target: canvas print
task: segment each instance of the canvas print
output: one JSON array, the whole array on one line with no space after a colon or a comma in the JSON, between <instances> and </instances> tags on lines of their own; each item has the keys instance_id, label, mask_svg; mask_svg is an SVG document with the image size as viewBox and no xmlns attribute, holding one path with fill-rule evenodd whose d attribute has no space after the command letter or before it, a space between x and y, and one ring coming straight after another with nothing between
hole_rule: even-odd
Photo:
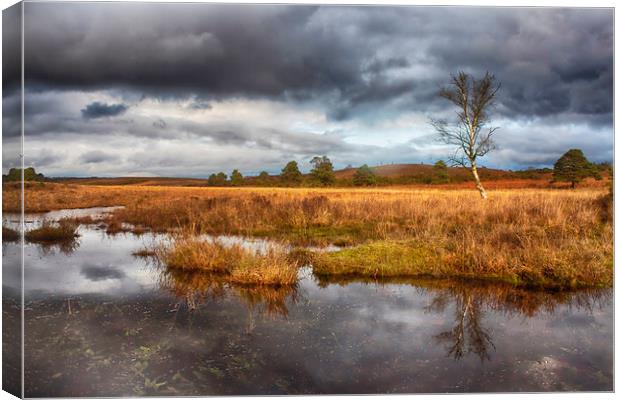
<instances>
[{"instance_id":1,"label":"canvas print","mask_svg":"<svg viewBox=\"0 0 620 400\"><path fill-rule=\"evenodd\" d=\"M21 2L3 11L2 230L2 389L19 397L77 397L536 392L613 392L613 8L438 7L426 6L108 2L49 2Z\"/></svg>"}]
</instances>

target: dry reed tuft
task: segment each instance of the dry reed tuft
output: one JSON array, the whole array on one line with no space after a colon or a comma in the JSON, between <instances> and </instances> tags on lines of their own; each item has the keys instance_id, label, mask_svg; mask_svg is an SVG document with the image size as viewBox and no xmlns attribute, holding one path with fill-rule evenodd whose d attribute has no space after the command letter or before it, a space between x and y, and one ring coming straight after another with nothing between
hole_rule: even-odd
<instances>
[{"instance_id":1,"label":"dry reed tuft","mask_svg":"<svg viewBox=\"0 0 620 400\"><path fill-rule=\"evenodd\" d=\"M256 252L237 244L227 246L215 240L209 241L185 235L176 237L172 242L163 244L156 248L155 252L159 260L168 268L192 271L200 271L225 275L227 282L240 284L277 285L290 285L297 282L297 263L289 259L284 251L275 247L270 247L263 253Z\"/></svg>"}]
</instances>

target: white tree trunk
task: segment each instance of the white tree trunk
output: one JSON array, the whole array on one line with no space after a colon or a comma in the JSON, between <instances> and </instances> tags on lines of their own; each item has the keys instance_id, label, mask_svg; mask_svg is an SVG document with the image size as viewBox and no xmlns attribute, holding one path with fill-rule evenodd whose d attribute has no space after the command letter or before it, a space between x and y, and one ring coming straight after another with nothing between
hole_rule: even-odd
<instances>
[{"instance_id":1,"label":"white tree trunk","mask_svg":"<svg viewBox=\"0 0 620 400\"><path fill-rule=\"evenodd\" d=\"M477 167L475 161L471 161L471 171L474 177L475 183L478 190L482 199L487 199L487 194L484 188L481 183L477 170Z\"/></svg>"}]
</instances>

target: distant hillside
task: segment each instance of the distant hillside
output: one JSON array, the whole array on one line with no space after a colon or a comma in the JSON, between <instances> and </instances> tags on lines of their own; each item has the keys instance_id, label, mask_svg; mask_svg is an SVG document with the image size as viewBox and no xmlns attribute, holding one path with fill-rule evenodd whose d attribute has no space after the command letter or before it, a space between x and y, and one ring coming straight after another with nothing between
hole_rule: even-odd
<instances>
[{"instance_id":1,"label":"distant hillside","mask_svg":"<svg viewBox=\"0 0 620 400\"><path fill-rule=\"evenodd\" d=\"M207 186L207 179L191 178L152 177L113 177L109 178L105 177L88 177L86 178L55 178L49 179L49 181L72 184L93 185L128 185L151 186Z\"/></svg>"},{"instance_id":2,"label":"distant hillside","mask_svg":"<svg viewBox=\"0 0 620 400\"><path fill-rule=\"evenodd\" d=\"M370 167L377 176L389 178L418 177L432 176L435 171L432 164L391 164L387 165L382 165L375 167ZM514 172L497 169L485 168L479 168L481 174L485 174L488 178L503 179L517 177ZM459 167L448 168L448 173L450 177L460 178L463 177L469 178L471 172L465 168ZM346 168L336 171L336 177L340 179L352 178L358 168Z\"/></svg>"},{"instance_id":3,"label":"distant hillside","mask_svg":"<svg viewBox=\"0 0 620 400\"><path fill-rule=\"evenodd\" d=\"M396 179L417 178L422 179L432 177L435 173L434 165L428 164L390 164L379 166L371 167L372 171L379 177ZM535 170L513 171L479 167L479 172L482 179L490 180L507 179L551 179L551 170ZM448 175L453 182L461 182L471 180L471 172L467 169L460 167L452 167L448 169ZM341 170L335 171L337 179L351 179L358 168L347 168Z\"/></svg>"},{"instance_id":4,"label":"distant hillside","mask_svg":"<svg viewBox=\"0 0 620 400\"><path fill-rule=\"evenodd\" d=\"M392 185L425 184L434 183L433 179L437 172L432 164L392 164L372 167L372 171L378 176L378 185ZM153 177L124 177L104 178L91 177L87 178L55 178L51 181L77 184L108 185L171 186L208 186L207 179L193 178ZM552 176L550 170L537 170L511 171L481 167L479 171L482 180L491 181L502 180L529 179L550 181ZM472 180L470 171L461 167L448 168L448 175L450 183L464 183ZM244 186L279 186L279 180L277 175L271 175L265 181L253 176L244 177ZM335 171L338 186L351 186L357 167Z\"/></svg>"}]
</instances>

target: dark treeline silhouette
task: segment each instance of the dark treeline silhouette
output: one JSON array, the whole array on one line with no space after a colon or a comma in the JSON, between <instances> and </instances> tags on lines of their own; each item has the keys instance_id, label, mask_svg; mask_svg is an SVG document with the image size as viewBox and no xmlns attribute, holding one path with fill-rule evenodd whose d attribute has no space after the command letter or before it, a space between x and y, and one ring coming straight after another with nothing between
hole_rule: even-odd
<instances>
[{"instance_id":1,"label":"dark treeline silhouette","mask_svg":"<svg viewBox=\"0 0 620 400\"><path fill-rule=\"evenodd\" d=\"M400 165L404 169L400 172L386 173L386 166L371 167L366 164L356 167L350 164L343 170L335 171L331 160L326 156L315 156L309 163L312 168L309 173L303 174L300 170L298 162L293 160L287 163L278 175L272 175L263 170L258 176L244 176L236 169L231 172L230 179L225 172L212 173L208 179L208 186L310 187L320 187L337 186L341 187L356 186L361 187L418 184L443 184L469 182L473 180L465 167L450 166L443 160L439 160L432 164L418 164ZM551 183L562 182L570 182L572 186L589 176L600 180L603 175L610 175L611 163L590 163L579 149L569 150L556 164L554 168L532 168L517 171L488 169L484 167L478 167L479 176L487 180L518 179L546 180ZM399 165L389 164L389 167L398 167Z\"/></svg>"},{"instance_id":2,"label":"dark treeline silhouette","mask_svg":"<svg viewBox=\"0 0 620 400\"><path fill-rule=\"evenodd\" d=\"M472 181L471 175L467 168L447 164L444 160L438 160L433 164L388 164L372 167L366 164L357 167L349 164L343 170L335 170L332 161L326 156L317 156L308 161L310 172L305 174L301 172L298 162L293 160L285 164L278 175L262 171L256 176L245 176L237 169L233 169L229 175L222 171L211 173L206 181L206 186L221 187L238 187L243 186L266 187L361 187L420 184L427 185L455 184ZM575 187L586 178L600 179L611 176L613 167L610 162L596 163L588 161L580 149L571 149L559 158L553 168L531 168L516 171L493 169L478 166L479 178L490 181L520 179L543 180L551 184L564 183L565 187ZM154 178L59 178L47 177L37 171L32 167L24 168L24 181L29 182L47 182L84 181L93 180L97 184L105 184L106 179L112 184L135 184L144 181L150 181ZM21 181L21 168L11 168L3 177L3 182L14 184ZM204 179L190 179L192 186L205 186ZM162 178L160 179L182 180L187 178Z\"/></svg>"}]
</instances>

